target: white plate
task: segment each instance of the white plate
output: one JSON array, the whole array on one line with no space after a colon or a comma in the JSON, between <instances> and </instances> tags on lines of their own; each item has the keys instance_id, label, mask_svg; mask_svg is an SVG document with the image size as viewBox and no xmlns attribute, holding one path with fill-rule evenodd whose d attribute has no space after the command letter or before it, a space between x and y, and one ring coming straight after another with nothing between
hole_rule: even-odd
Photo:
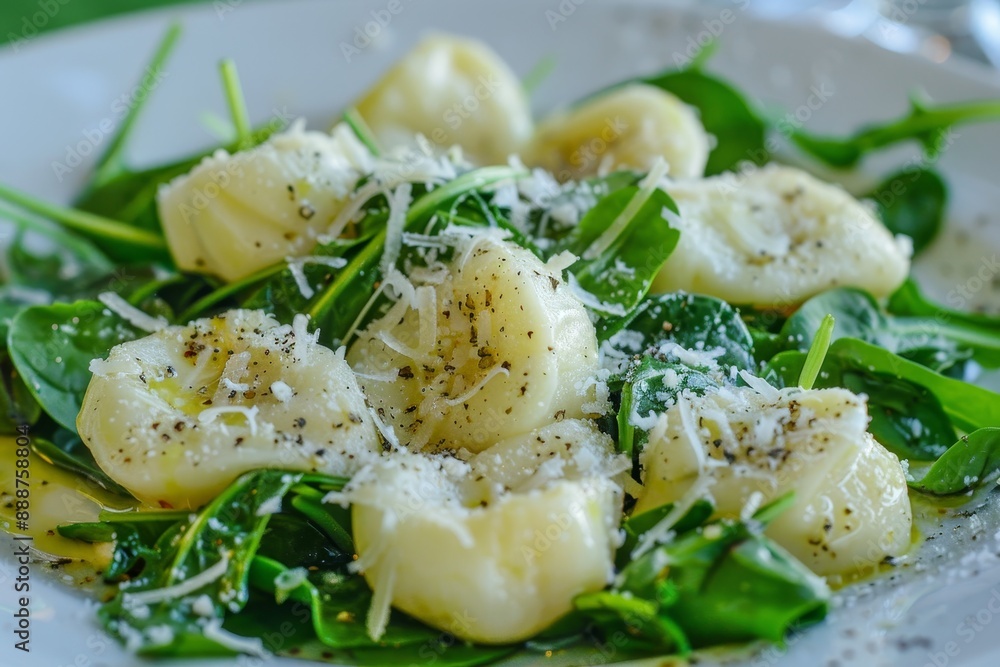
<instances>
[{"instance_id":1,"label":"white plate","mask_svg":"<svg viewBox=\"0 0 1000 667\"><path fill-rule=\"evenodd\" d=\"M192 9L151 12L38 39L0 53L0 77L5 93L0 109L0 181L50 199L66 201L85 178L86 166L106 143L106 127L121 118L122 96L131 94L151 50L173 15L182 16L186 32L136 132L132 155L141 163L161 161L205 145L210 140L198 121L203 111L226 113L215 64L224 56L236 58L254 120L263 121L273 114L303 115L322 127L425 31L439 28L488 40L522 76L547 55L557 58L557 66L535 95L537 110L551 108L616 80L670 65L712 30L721 33L721 49L710 65L767 104L794 112L812 130L847 131L862 122L892 117L904 111L908 94L919 87L939 102L1000 96L1000 79L993 72L960 63L945 68L811 29L757 21L734 5L728 14L682 15L651 2L604 2L596 0L419 3L402 0L399 14L386 13L389 2L325 2L318 0L243 4L242 0L220 0ZM974 519L956 517L924 550L920 562L898 570L897 579L854 588L826 623L791 640L788 652L771 649L740 662L751 665L817 666L886 665L902 667L1000 665L1000 518L995 507ZM996 125L961 128L940 163L953 184L953 229L965 229L936 245L917 270L935 296L955 299L959 289L980 286L976 273L995 264L1000 245L1000 193L993 181L1000 139ZM72 593L35 575L32 601L34 618L31 655L13 651L11 551L4 542L0 568L0 664L16 667L83 667L135 665L93 622L93 610ZM875 174L917 153L908 148L867 163ZM343 51L365 27L378 34L371 45L346 58ZM70 167L73 153L90 153L82 165L57 179L58 162ZM973 290L975 301L997 301L996 285ZM613 660L614 646L593 653L587 664ZM183 661L184 667L220 663ZM372 22L390 16L387 26Z\"/></svg>"}]
</instances>

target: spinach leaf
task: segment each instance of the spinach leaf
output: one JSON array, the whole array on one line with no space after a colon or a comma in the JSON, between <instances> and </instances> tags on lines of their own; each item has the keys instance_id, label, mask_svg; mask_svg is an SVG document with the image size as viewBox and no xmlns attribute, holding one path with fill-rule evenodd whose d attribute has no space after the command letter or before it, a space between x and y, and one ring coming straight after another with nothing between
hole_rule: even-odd
<instances>
[{"instance_id":1,"label":"spinach leaf","mask_svg":"<svg viewBox=\"0 0 1000 667\"><path fill-rule=\"evenodd\" d=\"M0 209L0 219L12 222L18 230L6 249L5 278L7 283L59 295L75 291L81 282L86 283L112 272L115 267L95 245L41 218Z\"/></svg>"},{"instance_id":2,"label":"spinach leaf","mask_svg":"<svg viewBox=\"0 0 1000 667\"><path fill-rule=\"evenodd\" d=\"M871 419L868 429L881 444L900 457L915 461L927 461L937 459L958 437L951 420L935 394L924 386L889 373L874 371L835 354L832 359L828 351L814 388L840 387L868 395L868 408ZM776 386L794 386L806 358L805 354L798 352L788 352L775 357L763 374Z\"/></svg>"},{"instance_id":3,"label":"spinach leaf","mask_svg":"<svg viewBox=\"0 0 1000 667\"><path fill-rule=\"evenodd\" d=\"M977 489L985 490L993 487L1000 473L1000 427L978 429L962 437L917 479L910 482L910 487L924 493L942 496L963 493Z\"/></svg>"},{"instance_id":4,"label":"spinach leaf","mask_svg":"<svg viewBox=\"0 0 1000 667\"><path fill-rule=\"evenodd\" d=\"M819 323L825 315L832 314L836 319L834 338L856 338L877 345L903 357L923 362L938 371L944 371L972 357L982 365L990 367L1000 366L1000 334L980 325L944 317L902 317L886 314L869 294L853 288L840 288L825 292L807 301L784 325L781 333L792 345L801 349L807 349Z\"/></svg>"},{"instance_id":5,"label":"spinach leaf","mask_svg":"<svg viewBox=\"0 0 1000 667\"><path fill-rule=\"evenodd\" d=\"M358 575L324 573L315 577L317 581L306 580L287 593L289 598L309 605L314 629L318 638L329 647L336 649L350 649L383 646L399 646L423 643L438 636L439 632L415 621L398 612L393 612L393 621L386 629L385 635L378 641L371 640L365 626L365 619L371 604L372 594L363 578ZM256 588L270 592L275 592L275 579L287 570L282 564L259 557L254 560L250 575L251 584Z\"/></svg>"},{"instance_id":6,"label":"spinach leaf","mask_svg":"<svg viewBox=\"0 0 1000 667\"><path fill-rule=\"evenodd\" d=\"M175 531L168 531L156 541L155 557L149 558L149 550L143 552L144 567L141 576L132 580L115 598L100 609L100 616L107 630L120 639L136 647L139 653L149 655L220 655L233 653L231 648L216 641L204 628L220 621L226 613L236 613L246 604L251 564L271 515L267 508L280 501L301 476L284 471L262 470L243 475L201 511L178 523ZM211 609L194 602L204 593ZM193 579L201 584L193 587L183 583ZM156 632L163 625L171 630L167 633Z\"/></svg>"},{"instance_id":7,"label":"spinach leaf","mask_svg":"<svg viewBox=\"0 0 1000 667\"><path fill-rule=\"evenodd\" d=\"M674 94L686 103L698 108L700 120L707 132L716 138L715 145L710 154L704 175L709 176L733 170L742 162L749 161L762 165L770 160L771 153L766 146L768 123L763 119L742 93L723 80L695 68L669 71L643 79L644 83L655 86Z\"/></svg>"},{"instance_id":8,"label":"spinach leaf","mask_svg":"<svg viewBox=\"0 0 1000 667\"><path fill-rule=\"evenodd\" d=\"M894 404L907 406L906 415L915 417L920 423L917 437L909 441L911 447L921 447L912 457L921 459L934 458L939 454L943 439L947 437L940 425L941 417L928 396L932 396L955 428L968 432L1000 423L1000 394L959 380L943 376L925 367L877 346L858 339L842 338L831 344L817 382L818 387L846 386L849 381L872 383L869 398L870 405L883 406L890 410ZM776 355L767 366L762 376L776 386L793 386L797 381L806 355L802 352L790 351ZM883 432L874 435L886 437L890 443L898 439ZM927 419L912 410L929 410ZM901 431L905 429L905 421L892 427ZM857 380L844 380L845 376L854 376ZM907 401L914 398L920 399L915 404ZM899 392L894 396L889 394L890 387L892 392Z\"/></svg>"},{"instance_id":9,"label":"spinach leaf","mask_svg":"<svg viewBox=\"0 0 1000 667\"><path fill-rule=\"evenodd\" d=\"M866 155L907 140L915 140L920 142L928 156L935 157L951 143L950 129L956 125L1000 119L1000 101L989 100L949 105L931 106L911 98L911 107L908 113L898 119L864 126L852 134L845 137L836 137L811 134L803 128L793 129L791 139L797 146L810 155L833 167L848 168L856 166Z\"/></svg>"},{"instance_id":10,"label":"spinach leaf","mask_svg":"<svg viewBox=\"0 0 1000 667\"><path fill-rule=\"evenodd\" d=\"M89 366L92 359L105 357L114 345L141 337L143 333L111 312L101 302L79 301L74 303L31 307L21 311L12 321L8 335L8 347L14 366L43 410L64 428L74 432L76 418L91 377Z\"/></svg>"},{"instance_id":11,"label":"spinach leaf","mask_svg":"<svg viewBox=\"0 0 1000 667\"><path fill-rule=\"evenodd\" d=\"M387 231L383 228L356 253L327 286L312 299L306 312L311 316L311 326L321 328L324 340L335 342L341 341L364 310L381 278L379 263L384 252ZM472 192L482 190L503 181L513 180L524 175L523 170L504 166L493 166L467 172L414 200L407 213L404 230L408 232L420 232L439 211L450 209L451 204Z\"/></svg>"},{"instance_id":12,"label":"spinach leaf","mask_svg":"<svg viewBox=\"0 0 1000 667\"><path fill-rule=\"evenodd\" d=\"M674 503L669 503L659 507L627 518L622 525L622 529L625 535L625 539L616 556L616 564L619 569L623 569L631 562L633 550L637 547L643 535L659 524L674 510ZM677 534L686 533L704 524L714 512L714 506L702 498L693 503L689 510L671 526L671 532Z\"/></svg>"},{"instance_id":13,"label":"spinach leaf","mask_svg":"<svg viewBox=\"0 0 1000 667\"><path fill-rule=\"evenodd\" d=\"M936 238L942 227L947 207L948 189L942 177L935 170L920 168L906 168L889 176L865 197L876 202L883 223L894 234L903 234L913 239L914 254L919 254Z\"/></svg>"},{"instance_id":14,"label":"spinach leaf","mask_svg":"<svg viewBox=\"0 0 1000 667\"><path fill-rule=\"evenodd\" d=\"M287 268L266 278L256 286L240 305L244 309L262 309L271 314L280 322L291 323L296 314L306 311L317 287L321 290L333 280L340 269L320 262L301 262L298 269ZM312 256L326 258L330 260L342 259L346 265L345 256L370 239L370 235L359 239L339 240L319 246L312 251ZM308 288L304 291L299 279L304 280ZM301 278L296 278L296 271L300 271Z\"/></svg>"},{"instance_id":15,"label":"spinach leaf","mask_svg":"<svg viewBox=\"0 0 1000 667\"><path fill-rule=\"evenodd\" d=\"M723 520L683 533L671 542L652 549L623 568L611 590L577 596L573 604L579 610L587 613L610 631L624 631L649 641L653 646L685 653L693 648L759 639L780 642L791 628L821 620L828 610L829 591L823 581L759 531L793 499L788 495L759 510L751 524Z\"/></svg>"},{"instance_id":16,"label":"spinach leaf","mask_svg":"<svg viewBox=\"0 0 1000 667\"><path fill-rule=\"evenodd\" d=\"M665 192L653 186L623 188L604 197L583 218L564 240L557 245L557 252L568 251L580 257L569 269L582 289L594 297L595 303L586 303L592 310L602 315L623 315L631 311L645 297L656 275L676 246L681 233L671 228L664 215L666 210L677 214L676 204Z\"/></svg>"},{"instance_id":17,"label":"spinach leaf","mask_svg":"<svg viewBox=\"0 0 1000 667\"><path fill-rule=\"evenodd\" d=\"M646 355L632 365L625 374L617 420L619 450L632 455L634 464L638 462L638 456L648 439L650 429L649 422L665 411L676 399L677 395L686 390L699 394L719 386L718 382L702 370L679 363L662 360Z\"/></svg>"},{"instance_id":18,"label":"spinach leaf","mask_svg":"<svg viewBox=\"0 0 1000 667\"><path fill-rule=\"evenodd\" d=\"M942 325L950 324L958 328L981 332L981 335L988 336L991 332L994 337L1000 337L1000 315L991 315L983 313L967 312L948 308L927 298L914 280L908 279L889 299L887 306L888 312L896 315L928 318ZM958 300L955 305L962 307L966 304L963 297L957 293L951 296Z\"/></svg>"},{"instance_id":19,"label":"spinach leaf","mask_svg":"<svg viewBox=\"0 0 1000 667\"><path fill-rule=\"evenodd\" d=\"M622 351L635 354L659 347L668 341L688 350L711 352L722 351L715 359L723 369L753 370L755 366L752 338L738 311L723 300L713 297L679 292L648 297L625 317L604 319L597 324L599 341L612 340L617 333L629 332L617 338L629 348Z\"/></svg>"},{"instance_id":20,"label":"spinach leaf","mask_svg":"<svg viewBox=\"0 0 1000 667\"><path fill-rule=\"evenodd\" d=\"M76 473L95 483L106 490L127 497L132 496L127 490L108 476L97 464L91 452L82 442L75 432L71 432L58 427L51 438L36 436L32 439L32 449L44 459L59 467Z\"/></svg>"}]
</instances>

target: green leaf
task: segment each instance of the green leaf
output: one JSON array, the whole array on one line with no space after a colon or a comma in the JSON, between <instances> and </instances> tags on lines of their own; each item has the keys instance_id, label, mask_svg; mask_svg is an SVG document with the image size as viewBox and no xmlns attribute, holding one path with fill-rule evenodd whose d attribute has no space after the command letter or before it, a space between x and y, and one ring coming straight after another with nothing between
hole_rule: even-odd
<instances>
[{"instance_id":1,"label":"green leaf","mask_svg":"<svg viewBox=\"0 0 1000 667\"><path fill-rule=\"evenodd\" d=\"M231 655L232 649L217 643L203 632L205 617L192 608L195 599L203 594L209 597L214 618L220 619L227 613L236 613L246 604L251 563L271 515L266 508L279 501L299 479L299 475L283 471L263 470L243 475L188 521L181 521L171 534L169 530L158 539L152 556L144 545L142 576L134 579L110 602L101 608L100 615L107 630L123 641L139 638L138 653L146 655ZM212 569L219 574L196 589L183 594L173 594L148 602L132 602L134 596L160 589L168 589ZM161 640L149 630L164 625L172 631Z\"/></svg>"},{"instance_id":2,"label":"green leaf","mask_svg":"<svg viewBox=\"0 0 1000 667\"><path fill-rule=\"evenodd\" d=\"M310 315L312 326L321 328L325 340L337 342L343 339L364 309L375 290L375 285L381 278L379 263L384 252L386 233L384 226L349 262L322 291L313 298L306 312ZM501 166L494 166L474 170L463 174L414 200L407 213L404 229L410 232L417 232L423 229L436 213L450 209L450 205L473 192L480 191L503 181L513 180L524 175L524 170Z\"/></svg>"},{"instance_id":3,"label":"green leaf","mask_svg":"<svg viewBox=\"0 0 1000 667\"><path fill-rule=\"evenodd\" d=\"M952 140L949 130L956 125L1000 119L1000 100L986 100L952 105L929 106L914 102L908 114L894 120L866 125L850 135L838 137L811 134L802 127L794 128L790 136L793 142L805 152L833 167L848 168L856 166L865 156L887 147L909 140L916 140L923 144L925 151L930 157L934 157L949 146Z\"/></svg>"},{"instance_id":4,"label":"green leaf","mask_svg":"<svg viewBox=\"0 0 1000 667\"><path fill-rule=\"evenodd\" d=\"M623 315L633 310L646 295L656 275L674 249L680 237L679 232L671 228L664 215L666 211L677 212L676 204L664 191L654 187L629 187L616 191L600 200L557 247L557 252L567 250L581 258L569 268L580 287L594 297L597 303L586 305L601 315Z\"/></svg>"},{"instance_id":5,"label":"green leaf","mask_svg":"<svg viewBox=\"0 0 1000 667\"><path fill-rule=\"evenodd\" d=\"M896 355L885 349L858 339L841 338L831 345L817 382L818 387L845 386L844 375L856 375L866 380L887 382L891 380L901 381L925 390L934 397L954 427L967 432L1000 424L1000 394L959 380L943 376L923 366ZM797 381L805 356L803 352L792 351L779 354L769 362L763 376L777 386L791 386ZM880 394L869 394L869 401L876 405L885 404ZM930 432L934 431L930 420L920 423ZM912 415L912 408L908 406L905 414Z\"/></svg>"},{"instance_id":6,"label":"green leaf","mask_svg":"<svg viewBox=\"0 0 1000 667\"><path fill-rule=\"evenodd\" d=\"M32 438L32 450L47 461L58 467L68 470L92 480L105 489L126 497L132 497L129 492L100 469L90 451L82 442L75 432L70 432L63 429L58 429L51 439L38 436Z\"/></svg>"},{"instance_id":7,"label":"green leaf","mask_svg":"<svg viewBox=\"0 0 1000 667\"><path fill-rule=\"evenodd\" d=\"M933 316L899 317L884 313L872 296L862 291L852 288L840 288L825 292L807 301L784 325L782 333L791 344L801 350L807 349L825 314L833 314L837 321L832 338L856 338L877 345L902 356L927 363L935 370L943 371L971 357L986 367L1000 367L1000 335L997 331L961 318L950 318L945 314Z\"/></svg>"},{"instance_id":8,"label":"green leaf","mask_svg":"<svg viewBox=\"0 0 1000 667\"><path fill-rule=\"evenodd\" d=\"M978 330L987 335L991 332L996 336L1000 336L1000 316L981 313L967 312L946 307L927 298L914 280L908 279L889 299L886 310L893 315L930 318L942 326L951 325L972 331ZM969 305L962 295L956 293L949 295L949 300L958 308L963 308Z\"/></svg>"},{"instance_id":9,"label":"green leaf","mask_svg":"<svg viewBox=\"0 0 1000 667\"><path fill-rule=\"evenodd\" d=\"M89 239L112 259L123 261L152 261L171 262L166 242L160 233L140 228L119 220L78 209L64 207L42 201L28 194L0 184L0 200L58 224ZM26 224L32 228L42 230L43 226L26 217Z\"/></svg>"},{"instance_id":10,"label":"green leaf","mask_svg":"<svg viewBox=\"0 0 1000 667\"><path fill-rule=\"evenodd\" d=\"M909 483L910 487L924 493L942 496L963 493L977 489L987 490L993 487L1000 476L1000 428L992 427L979 429L962 437L916 479Z\"/></svg>"},{"instance_id":11,"label":"green leaf","mask_svg":"<svg viewBox=\"0 0 1000 667\"><path fill-rule=\"evenodd\" d=\"M637 635L662 649L685 651L689 646L695 648L761 639L780 643L791 628L821 620L828 609L829 591L824 582L772 541L761 534L761 526L774 517L791 499L785 496L755 514L753 525L723 520L681 534L671 542L657 547L634 560L621 571L611 591L580 595L575 601L576 608L592 614L598 624Z\"/></svg>"},{"instance_id":12,"label":"green leaf","mask_svg":"<svg viewBox=\"0 0 1000 667\"><path fill-rule=\"evenodd\" d=\"M679 292L650 296L624 318L605 318L597 324L599 341L611 340L627 354L640 354L669 342L689 350L719 353L715 358L722 369L727 370L734 367L741 370L753 370L756 366L753 353L753 340L738 311L723 300L713 297ZM624 330L634 335L613 337Z\"/></svg>"},{"instance_id":13,"label":"green leaf","mask_svg":"<svg viewBox=\"0 0 1000 667\"><path fill-rule=\"evenodd\" d=\"M674 508L674 503L669 503L656 508L629 517L622 523L622 529L625 535L625 539L621 547L617 550L616 564L619 569L626 567L632 559L631 555L638 544L642 536L666 518ZM671 527L671 531L677 534L685 533L702 525L709 520L714 511L714 506L706 500L700 499L695 501L685 514Z\"/></svg>"},{"instance_id":14,"label":"green leaf","mask_svg":"<svg viewBox=\"0 0 1000 667\"><path fill-rule=\"evenodd\" d=\"M638 463L638 456L648 439L649 431L637 424L663 413L682 391L686 390L698 394L704 394L708 389L719 387L718 382L702 370L674 362L661 360L647 355L632 364L625 375L621 395L621 401L617 417L619 451L632 455L634 462Z\"/></svg>"},{"instance_id":15,"label":"green leaf","mask_svg":"<svg viewBox=\"0 0 1000 667\"><path fill-rule=\"evenodd\" d=\"M715 137L715 145L710 154L705 171L706 177L733 170L741 163L748 161L763 165L771 160L771 152L766 148L767 124L743 94L724 80L697 69L688 69L677 71L669 71L643 79L644 83L650 84L672 93L688 104L697 108L700 120L707 132Z\"/></svg>"},{"instance_id":16,"label":"green leaf","mask_svg":"<svg viewBox=\"0 0 1000 667\"><path fill-rule=\"evenodd\" d=\"M934 169L908 168L889 176L865 197L875 201L884 225L894 234L902 234L912 238L915 254L922 252L937 236L943 226L948 200L948 189L942 177Z\"/></svg>"},{"instance_id":17,"label":"green leaf","mask_svg":"<svg viewBox=\"0 0 1000 667\"><path fill-rule=\"evenodd\" d=\"M101 303L90 301L79 301L74 303L31 307L21 311L12 321L8 335L8 348L15 367L29 389L44 411L63 427L73 432L83 397L91 378L89 367L91 360L106 357L111 348L118 344L141 337L143 333L111 312Z\"/></svg>"}]
</instances>

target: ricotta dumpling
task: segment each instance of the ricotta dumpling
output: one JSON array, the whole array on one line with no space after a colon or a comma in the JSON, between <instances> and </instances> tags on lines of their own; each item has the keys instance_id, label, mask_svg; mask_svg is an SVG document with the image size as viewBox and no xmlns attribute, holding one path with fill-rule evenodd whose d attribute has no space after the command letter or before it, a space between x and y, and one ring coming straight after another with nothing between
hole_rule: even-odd
<instances>
[{"instance_id":1,"label":"ricotta dumpling","mask_svg":"<svg viewBox=\"0 0 1000 667\"><path fill-rule=\"evenodd\" d=\"M401 286L397 305L359 334L346 356L373 408L394 430L401 444L414 451L465 448L475 453L505 438L524 433L559 419L581 418L601 411L596 379L599 369L596 334L586 310L555 267L547 265L529 251L489 233L476 233L456 242L452 259L423 281L410 282L395 272L389 281Z\"/></svg>"},{"instance_id":2,"label":"ricotta dumpling","mask_svg":"<svg viewBox=\"0 0 1000 667\"><path fill-rule=\"evenodd\" d=\"M878 297L888 296L902 284L909 272L912 244L907 237L893 237L868 206L862 204L840 187L821 181L798 169L773 164L745 175L729 173L702 180L683 181L666 184L665 189L675 201L681 214L671 223L682 232L679 243L655 280L653 288L657 292L687 291L714 296L733 303L784 308L795 305L827 289L849 286L863 289Z\"/></svg>"},{"instance_id":3,"label":"ricotta dumpling","mask_svg":"<svg viewBox=\"0 0 1000 667\"><path fill-rule=\"evenodd\" d=\"M182 326L174 326L113 348L107 359L91 362L91 379L77 421L77 430L101 469L147 505L195 509L213 498L241 473L261 467L348 475L382 448L364 397L343 355L317 344L315 334L307 333L305 316L298 316L294 326L282 325L261 311L237 310Z\"/></svg>"},{"instance_id":4,"label":"ricotta dumpling","mask_svg":"<svg viewBox=\"0 0 1000 667\"><path fill-rule=\"evenodd\" d=\"M659 158L667 162L669 175L673 178L697 178L703 176L710 150L709 138L695 111L674 95L655 87L643 84L630 84L605 93L568 110L554 114L540 124L525 157L528 165L541 167L551 172L561 181L585 179L626 168L648 173Z\"/></svg>"},{"instance_id":5,"label":"ricotta dumpling","mask_svg":"<svg viewBox=\"0 0 1000 667\"><path fill-rule=\"evenodd\" d=\"M273 136L256 148L231 154L221 149L205 159L190 172L161 187L157 196L157 208L171 253L178 268L191 272L211 274L231 283L286 258L308 255L322 236L338 237L343 230L332 226L361 177L373 171L375 159L346 125L337 125L330 134L308 131L298 121L287 131Z\"/></svg>"},{"instance_id":6,"label":"ricotta dumpling","mask_svg":"<svg viewBox=\"0 0 1000 667\"><path fill-rule=\"evenodd\" d=\"M574 596L603 589L612 579L623 493L612 478L630 466L614 453L613 441L588 421L565 420L499 443L465 462L446 457L401 453L384 458L354 477L342 494L333 494L332 500L352 503L352 527L359 556L356 563L375 593L367 624L373 639L381 636L388 621L390 605L432 626L469 641L490 644L514 643L532 637L572 610Z\"/></svg>"},{"instance_id":7,"label":"ricotta dumpling","mask_svg":"<svg viewBox=\"0 0 1000 667\"><path fill-rule=\"evenodd\" d=\"M724 388L699 396L682 396L657 421L642 456L644 490L634 511L638 513L666 504L706 497L714 503L718 516L739 518L751 515L756 507L794 491L794 503L769 526L766 533L816 573L826 575L863 572L890 556L903 555L911 544L911 512L905 475L898 459L867 433L868 415L864 399L844 389L803 390L796 388L776 390L758 379L752 387Z\"/></svg>"},{"instance_id":8,"label":"ricotta dumpling","mask_svg":"<svg viewBox=\"0 0 1000 667\"><path fill-rule=\"evenodd\" d=\"M509 156L519 153L532 135L533 124L529 103L520 80L496 54L481 42L437 33L426 38L398 62L368 91L354 105L374 134L380 146L387 151L416 147L415 135L422 135L436 148L442 151L460 145L466 158L476 165L507 164Z\"/></svg>"}]
</instances>

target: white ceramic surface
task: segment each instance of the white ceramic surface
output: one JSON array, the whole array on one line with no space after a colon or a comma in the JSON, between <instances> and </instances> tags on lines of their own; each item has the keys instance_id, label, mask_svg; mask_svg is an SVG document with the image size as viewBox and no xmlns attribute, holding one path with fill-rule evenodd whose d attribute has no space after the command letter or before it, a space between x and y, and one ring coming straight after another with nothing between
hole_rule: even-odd
<instances>
[{"instance_id":1,"label":"white ceramic surface","mask_svg":"<svg viewBox=\"0 0 1000 667\"><path fill-rule=\"evenodd\" d=\"M739 9L748 3L734 1L728 14L681 15L651 1L511 0L504 2L401 0L399 14L385 12L390 3L307 0L262 3L220 0L194 8L151 12L31 40L15 50L0 48L0 181L47 198L66 201L85 178L86 166L107 142L107 127L120 119L123 99L133 92L149 54L171 18L183 18L185 34L136 132L131 155L141 164L167 160L210 142L200 120L204 112L226 114L215 63L224 56L236 58L254 121L302 114L321 127L427 30L446 30L480 37L491 43L522 76L545 57L555 57L556 67L534 96L539 112L617 80L670 65L711 32L719 33L721 47L711 65L775 110L790 111L811 130L847 131L862 122L894 116L905 109L908 94L919 89L938 102L1000 96L1000 74L960 63L944 68L804 27L761 22ZM738 664L812 667L960 665L968 667L1000 664L1000 512L994 506L973 517L954 517L919 556L889 579L849 589L827 623L792 639L787 651L773 649L738 660ZM959 128L940 164L953 184L952 230L923 260L917 271L934 296L953 301L977 285L976 273L993 266L993 284L971 290L971 302L997 304L996 259L1000 246L1000 192L995 183L1000 134L996 125ZM11 550L5 540L0 547L0 665L15 667L105 667L146 664L123 653L93 622L93 609L36 568L32 598L34 618L31 655L13 651ZM370 45L353 53L355 34L378 17L392 16ZM910 146L867 162L874 175L918 153ZM614 657L596 652L585 661L595 665ZM64 173L76 161L71 154L86 152L82 165ZM261 662L242 658L225 664L253 665ZM223 664L210 662L183 662L183 667Z\"/></svg>"}]
</instances>

